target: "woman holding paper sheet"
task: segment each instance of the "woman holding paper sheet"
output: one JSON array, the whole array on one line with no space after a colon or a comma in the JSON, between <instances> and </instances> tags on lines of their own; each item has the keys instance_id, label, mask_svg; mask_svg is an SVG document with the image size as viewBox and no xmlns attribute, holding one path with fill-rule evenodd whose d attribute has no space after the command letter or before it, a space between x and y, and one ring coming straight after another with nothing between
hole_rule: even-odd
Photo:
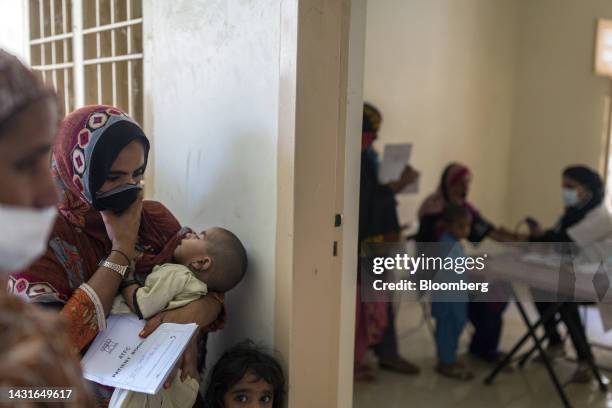
<instances>
[{"instance_id":1,"label":"woman holding paper sheet","mask_svg":"<svg viewBox=\"0 0 612 408\"><path fill-rule=\"evenodd\" d=\"M382 121L382 114L373 106L365 102L363 111L362 134L362 145L360 183L359 240L360 245L366 242L391 242L399 240L400 230L396 207L395 194L416 180L418 173L409 166L404 169L398 180L385 184L380 183L378 176L378 158L372 146ZM379 359L379 366L384 369L405 374L419 374L419 368L399 355L395 326L394 311L391 303L371 302L363 302L358 299L356 309L355 376L356 380L371 381L374 377L371 367L362 364L366 351L371 347Z\"/></svg>"},{"instance_id":2,"label":"woman holding paper sheet","mask_svg":"<svg viewBox=\"0 0 612 408\"><path fill-rule=\"evenodd\" d=\"M54 206L57 199L49 168L49 153L56 134L59 115L56 95L12 55L0 49L0 177L3 187L0 191L0 283L5 285L8 272L25 267L43 253L56 214ZM50 406L91 407L93 403L80 369L77 354L72 350L63 325L56 315L28 304L0 290L0 387L35 387L39 388L58 387L71 392L71 398L65 402L38 402L35 406ZM34 401L15 399L9 404L14 407L32 406ZM7 403L7 395L3 393L1 402Z\"/></svg>"},{"instance_id":3,"label":"woman holding paper sheet","mask_svg":"<svg viewBox=\"0 0 612 408\"><path fill-rule=\"evenodd\" d=\"M149 150L149 142L139 125L117 108L102 105L85 107L71 113L63 120L53 152L52 169L61 194L58 217L52 232L47 250L41 259L24 271L12 274L9 286L12 292L34 302L56 307L69 324L68 330L74 349L82 352L105 326L107 315L122 283L127 268L134 268L137 276L142 278L152 271L153 266L170 261L174 250L180 241L180 224L167 208L157 202L142 200L142 182ZM161 322L192 323L213 330L222 324L223 297L213 295L202 298L184 307L161 313L148 321L141 336L149 335ZM199 377L197 351L195 343L184 353L180 366L183 376ZM97 386L96 392L101 401L107 401L113 391ZM204 351L205 337L201 337L200 351ZM166 383L171 383L173 375Z\"/></svg>"}]
</instances>

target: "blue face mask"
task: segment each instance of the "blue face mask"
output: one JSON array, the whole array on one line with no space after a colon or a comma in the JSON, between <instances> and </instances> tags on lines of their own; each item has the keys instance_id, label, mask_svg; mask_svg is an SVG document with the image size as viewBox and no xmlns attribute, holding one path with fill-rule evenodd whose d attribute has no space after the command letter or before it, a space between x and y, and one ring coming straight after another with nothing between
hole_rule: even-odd
<instances>
[{"instance_id":1,"label":"blue face mask","mask_svg":"<svg viewBox=\"0 0 612 408\"><path fill-rule=\"evenodd\" d=\"M573 207L578 205L579 204L579 200L578 193L576 189L567 188L563 188L562 191L562 198L563 202L566 207Z\"/></svg>"}]
</instances>

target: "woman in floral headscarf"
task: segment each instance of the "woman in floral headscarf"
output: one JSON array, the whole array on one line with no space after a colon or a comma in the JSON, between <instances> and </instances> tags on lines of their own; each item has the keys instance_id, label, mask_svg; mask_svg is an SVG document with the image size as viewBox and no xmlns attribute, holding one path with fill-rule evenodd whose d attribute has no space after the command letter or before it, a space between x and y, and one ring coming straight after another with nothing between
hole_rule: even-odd
<instances>
[{"instance_id":1,"label":"woman in floral headscarf","mask_svg":"<svg viewBox=\"0 0 612 408\"><path fill-rule=\"evenodd\" d=\"M155 265L171 261L173 252L184 233L175 217L161 203L142 200L142 181L147 162L149 143L141 128L123 112L110 106L88 106L73 112L64 119L54 148L52 165L61 194L58 217L52 232L46 253L40 260L26 270L12 274L9 286L12 292L30 301L58 308L69 324L68 333L75 349L82 353L99 332L105 328L107 315L123 281L120 271L126 267L134 268L137 279L143 280ZM222 296L207 296L184 307L161 313L148 321L141 335L146 336L162 322L196 323L203 328L214 329L219 327L223 301ZM180 366L183 374L198 379L199 371L196 346L194 342L184 354ZM104 401L110 397L110 391L97 386L97 395Z\"/></svg>"}]
</instances>

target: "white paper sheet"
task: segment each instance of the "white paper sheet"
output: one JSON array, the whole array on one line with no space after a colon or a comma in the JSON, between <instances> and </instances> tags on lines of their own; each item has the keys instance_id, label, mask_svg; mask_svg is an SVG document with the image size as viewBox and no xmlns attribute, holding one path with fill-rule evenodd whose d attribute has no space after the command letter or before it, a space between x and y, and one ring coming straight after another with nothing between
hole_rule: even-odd
<instances>
[{"instance_id":1,"label":"white paper sheet","mask_svg":"<svg viewBox=\"0 0 612 408\"><path fill-rule=\"evenodd\" d=\"M107 408L117 408L122 407L126 399L131 391L119 388L115 388L109 402L109 407Z\"/></svg>"},{"instance_id":2,"label":"white paper sheet","mask_svg":"<svg viewBox=\"0 0 612 408\"><path fill-rule=\"evenodd\" d=\"M384 150L383 159L379 169L379 181L384 184L399 179L400 176L405 167L408 165L411 154L412 144L407 143L405 144L386 144ZM418 193L418 178L417 180L400 191L399 194Z\"/></svg>"},{"instance_id":3,"label":"white paper sheet","mask_svg":"<svg viewBox=\"0 0 612 408\"><path fill-rule=\"evenodd\" d=\"M154 395L158 392L197 328L197 324L184 324L164 323L145 339L140 338L138 334L144 326L144 322L132 314L109 315L106 330L98 334L96 338L81 361L84 377L92 381L105 385Z\"/></svg>"}]
</instances>

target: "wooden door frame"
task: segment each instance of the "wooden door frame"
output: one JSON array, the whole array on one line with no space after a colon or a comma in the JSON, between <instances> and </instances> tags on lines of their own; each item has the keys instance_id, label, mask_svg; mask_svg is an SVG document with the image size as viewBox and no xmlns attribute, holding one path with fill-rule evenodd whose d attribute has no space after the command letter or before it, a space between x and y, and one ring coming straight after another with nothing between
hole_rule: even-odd
<instances>
[{"instance_id":1,"label":"wooden door frame","mask_svg":"<svg viewBox=\"0 0 612 408\"><path fill-rule=\"evenodd\" d=\"M282 2L280 67L278 163L275 326L275 345L284 357L289 381L289 406L293 408L310 407L352 407L352 397L357 237L360 146L364 49L365 45L365 0L288 0ZM342 214L342 227L334 227L335 214ZM337 243L337 255L333 256L334 241Z\"/></svg>"}]
</instances>

